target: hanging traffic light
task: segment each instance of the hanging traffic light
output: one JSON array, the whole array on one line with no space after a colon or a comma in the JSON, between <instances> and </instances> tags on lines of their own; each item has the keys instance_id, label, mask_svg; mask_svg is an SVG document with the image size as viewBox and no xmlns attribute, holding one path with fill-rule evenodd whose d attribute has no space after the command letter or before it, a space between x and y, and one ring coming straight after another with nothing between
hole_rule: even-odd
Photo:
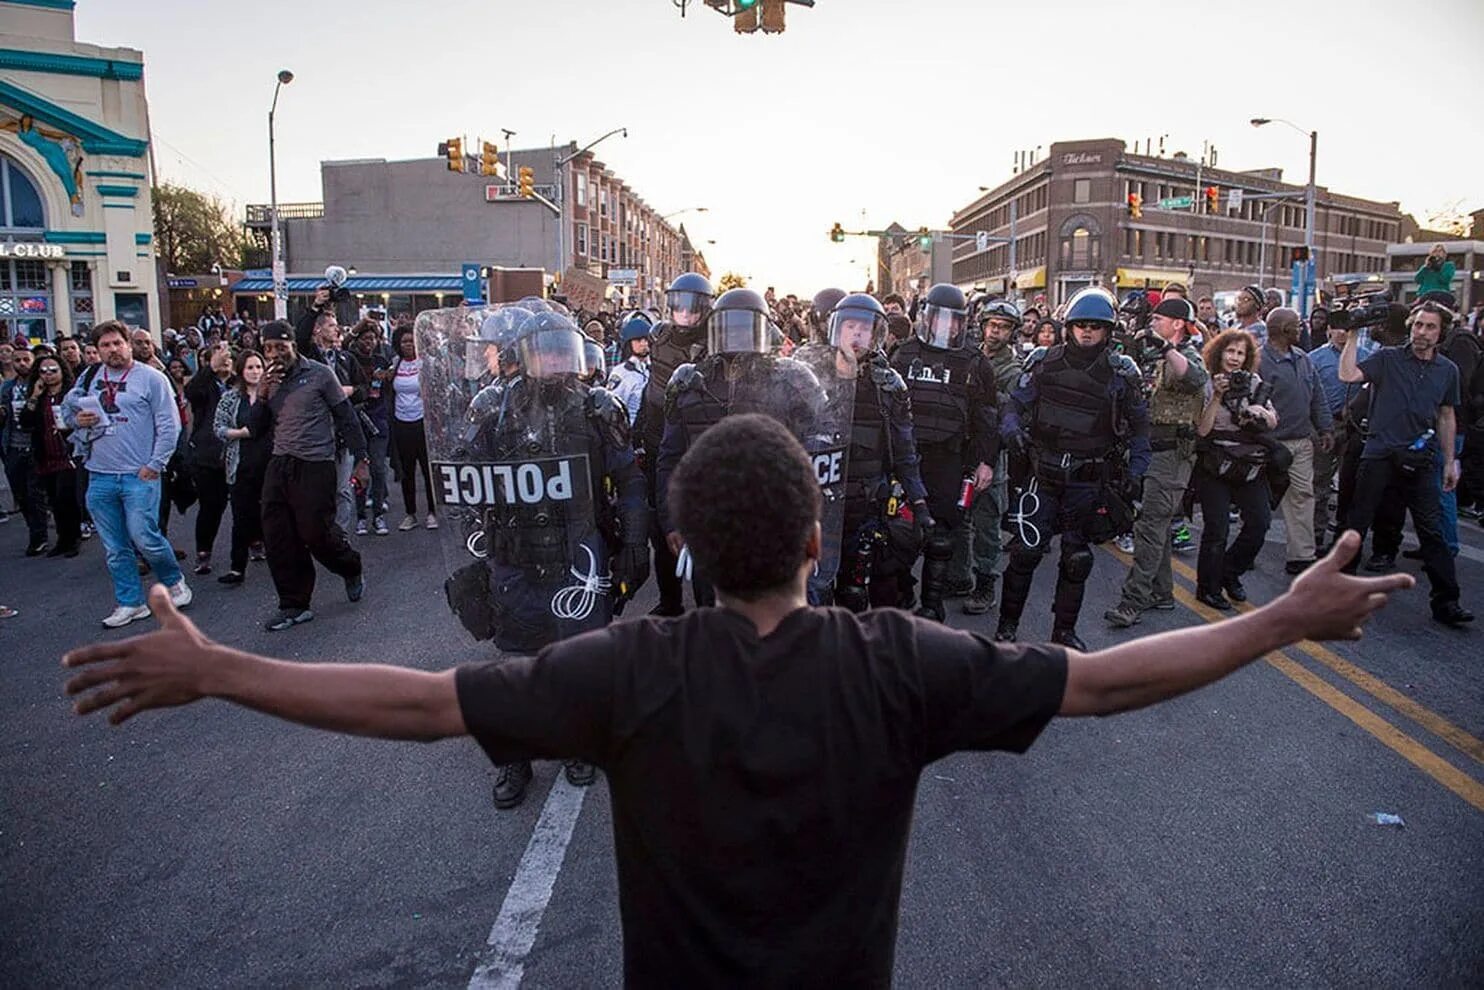
<instances>
[{"instance_id":1,"label":"hanging traffic light","mask_svg":"<svg viewBox=\"0 0 1484 990\"><path fill-rule=\"evenodd\" d=\"M1291 263L1303 263L1309 261L1310 252L1307 246L1302 245L1291 248Z\"/></svg>"},{"instance_id":2,"label":"hanging traffic light","mask_svg":"<svg viewBox=\"0 0 1484 990\"><path fill-rule=\"evenodd\" d=\"M520 166L518 172L518 191L520 196L526 198L530 198L535 195L534 186L534 172L532 167L526 166Z\"/></svg>"},{"instance_id":3,"label":"hanging traffic light","mask_svg":"<svg viewBox=\"0 0 1484 990\"><path fill-rule=\"evenodd\" d=\"M840 223L836 222L833 226L830 232L830 237L833 242L838 243L843 243L845 239L845 233Z\"/></svg>"},{"instance_id":4,"label":"hanging traffic light","mask_svg":"<svg viewBox=\"0 0 1484 990\"><path fill-rule=\"evenodd\" d=\"M933 244L933 235L926 226L919 227L918 236L918 242L921 250L925 252L931 252Z\"/></svg>"},{"instance_id":5,"label":"hanging traffic light","mask_svg":"<svg viewBox=\"0 0 1484 990\"><path fill-rule=\"evenodd\" d=\"M498 149L496 145L490 142L483 142L480 164L480 174L484 176L498 176L501 171L498 158Z\"/></svg>"},{"instance_id":6,"label":"hanging traffic light","mask_svg":"<svg viewBox=\"0 0 1484 990\"><path fill-rule=\"evenodd\" d=\"M1206 188L1207 212L1211 214L1219 213L1220 191L1219 187L1213 185Z\"/></svg>"},{"instance_id":7,"label":"hanging traffic light","mask_svg":"<svg viewBox=\"0 0 1484 990\"><path fill-rule=\"evenodd\" d=\"M1133 219L1141 219L1142 215L1142 196L1138 193L1130 193L1127 198L1128 212L1129 216Z\"/></svg>"},{"instance_id":8,"label":"hanging traffic light","mask_svg":"<svg viewBox=\"0 0 1484 990\"><path fill-rule=\"evenodd\" d=\"M783 33L785 29L785 0L760 0L761 5L760 18L761 28L764 33L771 34Z\"/></svg>"},{"instance_id":9,"label":"hanging traffic light","mask_svg":"<svg viewBox=\"0 0 1484 990\"><path fill-rule=\"evenodd\" d=\"M757 4L759 0L736 0L736 7L734 15L734 29L736 33L753 33L757 31L759 26Z\"/></svg>"},{"instance_id":10,"label":"hanging traffic light","mask_svg":"<svg viewBox=\"0 0 1484 990\"><path fill-rule=\"evenodd\" d=\"M444 148L447 160L447 167L449 171L462 172L466 171L462 139L461 137L451 137L446 142Z\"/></svg>"}]
</instances>

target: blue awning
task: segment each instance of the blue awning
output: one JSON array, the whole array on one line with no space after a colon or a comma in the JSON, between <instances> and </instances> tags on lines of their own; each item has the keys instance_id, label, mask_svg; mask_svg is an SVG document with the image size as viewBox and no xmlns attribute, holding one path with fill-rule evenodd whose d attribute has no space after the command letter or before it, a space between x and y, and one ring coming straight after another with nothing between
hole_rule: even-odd
<instances>
[{"instance_id":1,"label":"blue awning","mask_svg":"<svg viewBox=\"0 0 1484 990\"><path fill-rule=\"evenodd\" d=\"M448 275L359 275L348 278L344 288L356 293L439 293L463 293L461 274ZM271 292L273 288L272 278L243 278L232 284L229 291L236 293L254 293ZM323 277L291 277L286 280L289 293L311 294L326 284Z\"/></svg>"}]
</instances>

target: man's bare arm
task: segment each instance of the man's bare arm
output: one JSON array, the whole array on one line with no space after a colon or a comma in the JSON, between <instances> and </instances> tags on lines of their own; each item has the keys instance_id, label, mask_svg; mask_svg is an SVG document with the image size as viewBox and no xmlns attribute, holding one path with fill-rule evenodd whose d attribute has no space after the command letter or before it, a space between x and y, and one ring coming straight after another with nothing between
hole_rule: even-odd
<instances>
[{"instance_id":1,"label":"man's bare arm","mask_svg":"<svg viewBox=\"0 0 1484 990\"><path fill-rule=\"evenodd\" d=\"M427 741L467 734L458 702L453 671L427 672L376 664L301 664L273 660L214 644L174 609L164 588L158 584L150 592L150 605L161 626L159 631L115 642L101 643L70 652L63 659L63 666L83 669L66 683L68 695L82 695L75 704L78 715L111 708L110 721L117 725L143 710L184 705L204 697L215 697L294 722L331 731L382 738Z\"/></svg>"},{"instance_id":2,"label":"man's bare arm","mask_svg":"<svg viewBox=\"0 0 1484 990\"><path fill-rule=\"evenodd\" d=\"M1273 650L1304 639L1358 639L1369 615L1384 605L1390 592L1411 587L1415 582L1411 575L1395 574L1374 578L1360 578L1344 574L1341 569L1359 549L1359 537L1352 531L1344 534L1329 555L1296 579L1290 590L1268 605L1230 620L1157 634L1092 653L1069 652L1067 682L1060 711L1063 716L1104 715L1148 706L1210 684Z\"/></svg>"}]
</instances>

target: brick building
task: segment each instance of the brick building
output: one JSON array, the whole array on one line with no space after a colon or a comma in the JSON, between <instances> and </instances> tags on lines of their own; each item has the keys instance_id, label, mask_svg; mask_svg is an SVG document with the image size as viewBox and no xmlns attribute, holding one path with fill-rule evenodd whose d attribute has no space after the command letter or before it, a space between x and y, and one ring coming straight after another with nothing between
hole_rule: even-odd
<instances>
[{"instance_id":1,"label":"brick building","mask_svg":"<svg viewBox=\"0 0 1484 990\"><path fill-rule=\"evenodd\" d=\"M1085 285L1098 284L1116 290L1162 286L1174 280L1188 284L1195 294L1212 294L1256 282L1288 289L1292 248L1304 245L1304 186L1284 183L1279 169L1238 172L1202 166L1182 155L1167 158L1132 153L1117 138L1054 143L1049 154L953 214L952 232L1009 237L1014 219L1016 289L1025 295L1043 291L1057 304ZM1339 194L1320 186L1317 191L1315 254L1317 279L1338 273L1385 272L1388 243L1398 241L1404 218L1397 203L1382 203ZM972 240L962 240L953 246L953 280L966 288L981 284L991 291L1004 292L1011 272L1009 244L995 243L982 252ZM1155 206L1160 199L1193 196L1194 209L1163 211ZM1218 212L1209 212L1204 190L1213 185L1221 191ZM1133 219L1127 203L1131 192L1142 196L1143 218ZM1245 200L1236 211L1230 208L1232 190L1241 190ZM1264 200L1249 198L1275 194L1285 198Z\"/></svg>"}]
</instances>

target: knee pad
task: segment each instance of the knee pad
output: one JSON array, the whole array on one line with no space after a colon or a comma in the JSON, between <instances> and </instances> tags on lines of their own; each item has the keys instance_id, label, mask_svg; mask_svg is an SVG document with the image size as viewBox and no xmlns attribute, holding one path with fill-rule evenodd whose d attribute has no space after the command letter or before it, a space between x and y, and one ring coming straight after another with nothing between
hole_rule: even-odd
<instances>
[{"instance_id":1,"label":"knee pad","mask_svg":"<svg viewBox=\"0 0 1484 990\"><path fill-rule=\"evenodd\" d=\"M1007 570L1028 574L1034 571L1041 561L1044 554L1025 549L1015 549L1008 554Z\"/></svg>"},{"instance_id":2,"label":"knee pad","mask_svg":"<svg viewBox=\"0 0 1484 990\"><path fill-rule=\"evenodd\" d=\"M1065 580L1079 583L1085 581L1092 571L1094 560L1093 552L1084 546L1076 549L1064 549L1059 562L1059 575Z\"/></svg>"}]
</instances>

